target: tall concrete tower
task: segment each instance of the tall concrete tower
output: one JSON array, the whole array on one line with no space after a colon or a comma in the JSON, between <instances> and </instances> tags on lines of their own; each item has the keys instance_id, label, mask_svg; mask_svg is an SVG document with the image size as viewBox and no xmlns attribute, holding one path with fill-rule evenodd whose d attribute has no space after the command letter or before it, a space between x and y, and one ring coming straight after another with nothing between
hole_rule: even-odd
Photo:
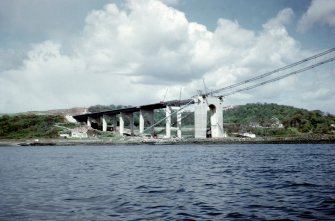
<instances>
[{"instance_id":1,"label":"tall concrete tower","mask_svg":"<svg viewBox=\"0 0 335 221\"><path fill-rule=\"evenodd\" d=\"M221 138L226 136L223 129L223 109L222 104L223 102L221 97L209 96L202 95L204 96L198 96L194 97L194 106L195 110L194 111L195 123L194 128L195 126L195 138L206 138L207 128L207 113L209 110L210 118L210 122L211 138Z\"/></svg>"}]
</instances>

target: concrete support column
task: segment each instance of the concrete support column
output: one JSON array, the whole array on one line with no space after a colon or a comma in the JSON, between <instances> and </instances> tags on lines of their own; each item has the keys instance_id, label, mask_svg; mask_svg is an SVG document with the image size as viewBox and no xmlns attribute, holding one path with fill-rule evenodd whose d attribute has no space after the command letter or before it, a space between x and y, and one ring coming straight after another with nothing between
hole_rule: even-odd
<instances>
[{"instance_id":1,"label":"concrete support column","mask_svg":"<svg viewBox=\"0 0 335 221\"><path fill-rule=\"evenodd\" d=\"M223 128L223 114L222 99L215 97L210 96L210 97L207 98L208 105L210 112L211 130L212 138L220 138L225 137L225 134Z\"/></svg>"},{"instance_id":2,"label":"concrete support column","mask_svg":"<svg viewBox=\"0 0 335 221\"><path fill-rule=\"evenodd\" d=\"M214 139L214 137L218 137L218 122L216 110L216 107L211 106L209 107L210 109L210 124L212 136Z\"/></svg>"},{"instance_id":3,"label":"concrete support column","mask_svg":"<svg viewBox=\"0 0 335 221\"><path fill-rule=\"evenodd\" d=\"M115 133L117 130L117 117L118 116L114 115L110 118L112 118L113 129Z\"/></svg>"},{"instance_id":4,"label":"concrete support column","mask_svg":"<svg viewBox=\"0 0 335 221\"><path fill-rule=\"evenodd\" d=\"M87 126L90 127L92 126L93 118L92 117L88 117L87 120Z\"/></svg>"},{"instance_id":5,"label":"concrete support column","mask_svg":"<svg viewBox=\"0 0 335 221\"><path fill-rule=\"evenodd\" d=\"M198 96L194 98L194 122L195 120L194 126L195 134L195 138L206 138L207 122L207 113L208 105L205 99L201 96Z\"/></svg>"},{"instance_id":6,"label":"concrete support column","mask_svg":"<svg viewBox=\"0 0 335 221\"><path fill-rule=\"evenodd\" d=\"M144 122L145 124L144 115L145 111L141 109L139 115L139 126L140 134L143 134L144 132Z\"/></svg>"},{"instance_id":7,"label":"concrete support column","mask_svg":"<svg viewBox=\"0 0 335 221\"><path fill-rule=\"evenodd\" d=\"M140 112L139 117L140 134L143 134L145 129L145 114L147 118L147 121L148 119L150 125L148 126L152 126L154 123L154 110L147 110L141 109ZM154 130L153 126L151 129L151 132L155 131Z\"/></svg>"},{"instance_id":8,"label":"concrete support column","mask_svg":"<svg viewBox=\"0 0 335 221\"><path fill-rule=\"evenodd\" d=\"M171 114L172 110L171 112L171 107L167 106L166 107L165 111L166 113L166 138L171 138Z\"/></svg>"},{"instance_id":9,"label":"concrete support column","mask_svg":"<svg viewBox=\"0 0 335 221\"><path fill-rule=\"evenodd\" d=\"M119 127L119 131L120 135L123 135L124 131L124 124L125 114L121 112L119 116L120 117L119 120L120 124Z\"/></svg>"},{"instance_id":10,"label":"concrete support column","mask_svg":"<svg viewBox=\"0 0 335 221\"><path fill-rule=\"evenodd\" d=\"M104 115L101 117L102 125L102 130L106 132L107 131L108 123L107 125L107 120L111 119L110 118L108 115Z\"/></svg>"},{"instance_id":11,"label":"concrete support column","mask_svg":"<svg viewBox=\"0 0 335 221\"><path fill-rule=\"evenodd\" d=\"M130 121L130 125L131 135L134 135L134 117L133 113L131 113L127 114L127 115Z\"/></svg>"},{"instance_id":12,"label":"concrete support column","mask_svg":"<svg viewBox=\"0 0 335 221\"><path fill-rule=\"evenodd\" d=\"M177 113L177 136L178 138L182 138L182 130L181 132L182 126L182 110L178 110Z\"/></svg>"},{"instance_id":13,"label":"concrete support column","mask_svg":"<svg viewBox=\"0 0 335 221\"><path fill-rule=\"evenodd\" d=\"M217 108L220 108L216 111L218 111L217 122L218 120L218 137L227 137L227 135L225 131L224 132L223 123L223 101L221 101L220 104L221 105Z\"/></svg>"}]
</instances>

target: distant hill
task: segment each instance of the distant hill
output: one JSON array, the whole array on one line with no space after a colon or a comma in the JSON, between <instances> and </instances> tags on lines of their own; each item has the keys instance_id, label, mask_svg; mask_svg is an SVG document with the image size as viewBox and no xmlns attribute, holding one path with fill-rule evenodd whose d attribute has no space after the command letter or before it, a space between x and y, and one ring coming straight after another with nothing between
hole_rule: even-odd
<instances>
[{"instance_id":1,"label":"distant hill","mask_svg":"<svg viewBox=\"0 0 335 221\"><path fill-rule=\"evenodd\" d=\"M0 139L14 139L37 138L58 138L61 130L54 125L59 124L69 124L67 116L83 114L88 112L88 108L77 108L64 109L60 109L44 111L32 111L23 113L15 114L4 114L0 116Z\"/></svg>"},{"instance_id":2,"label":"distant hill","mask_svg":"<svg viewBox=\"0 0 335 221\"><path fill-rule=\"evenodd\" d=\"M72 115L70 116L84 114L89 112L88 109L89 108L81 107L74 107L76 108L64 109L58 109L43 111L32 111L24 113L22 114L33 115L64 115L62 116L68 115Z\"/></svg>"},{"instance_id":3,"label":"distant hill","mask_svg":"<svg viewBox=\"0 0 335 221\"><path fill-rule=\"evenodd\" d=\"M285 135L290 134L308 133L327 134L334 133L335 116L333 115L324 113L318 110L310 111L289 106L274 104L267 104L258 103L254 104L249 104L237 106L233 108L225 110L223 115L224 122L230 130L249 130L261 134L265 131L272 131L269 135L276 135L276 133Z\"/></svg>"}]
</instances>

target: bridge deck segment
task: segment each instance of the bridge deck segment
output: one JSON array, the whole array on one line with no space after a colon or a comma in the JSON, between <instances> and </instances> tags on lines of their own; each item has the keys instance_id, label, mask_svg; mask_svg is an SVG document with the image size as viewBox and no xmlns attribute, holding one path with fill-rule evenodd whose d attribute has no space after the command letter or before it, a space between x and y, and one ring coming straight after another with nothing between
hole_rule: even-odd
<instances>
[{"instance_id":1,"label":"bridge deck segment","mask_svg":"<svg viewBox=\"0 0 335 221\"><path fill-rule=\"evenodd\" d=\"M106 111L76 115L72 117L79 122L87 122L87 126L92 126L92 121L102 126L103 131L107 131L107 119L113 119L113 130L115 131L117 130L116 119L116 115L119 115L119 123L120 121L119 130L120 134L124 134L124 122L125 118L129 118L131 125L130 124L131 130L131 134L135 133L134 132L134 122L133 115L136 111L140 113L140 134L144 134L144 119L146 114L150 123L150 128L154 123L153 117L155 109L168 109L172 107L180 107L184 105L192 103L194 99L187 99L185 100L174 100L144 105L139 106ZM170 138L171 121L166 121L166 136ZM152 127L152 132L154 131Z\"/></svg>"}]
</instances>

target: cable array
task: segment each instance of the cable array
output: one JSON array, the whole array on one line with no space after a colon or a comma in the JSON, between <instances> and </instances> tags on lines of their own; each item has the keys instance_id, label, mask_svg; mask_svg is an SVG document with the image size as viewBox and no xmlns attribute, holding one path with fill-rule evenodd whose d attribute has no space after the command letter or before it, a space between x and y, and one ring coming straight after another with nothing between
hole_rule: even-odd
<instances>
[{"instance_id":1,"label":"cable array","mask_svg":"<svg viewBox=\"0 0 335 221\"><path fill-rule=\"evenodd\" d=\"M284 75L273 78L256 84L246 87L239 89L225 94L219 95L225 97L236 93L252 89L266 84L280 80L290 76L296 74L309 70L321 65L331 62L335 60L335 57L331 57L333 58L330 58L321 62L317 63L313 65L308 66L304 68L300 69L297 70Z\"/></svg>"},{"instance_id":2,"label":"cable array","mask_svg":"<svg viewBox=\"0 0 335 221\"><path fill-rule=\"evenodd\" d=\"M253 82L267 77L279 72L295 67L304 63L331 53L335 51L335 47L320 53L291 64L274 70L257 76L244 81L239 82L210 92L205 92L205 94L201 94L201 96L206 96L216 94L226 90L231 89ZM248 90L267 84L277 81L296 74L301 73L322 65L330 62L335 61L335 57L332 57L322 61L288 73L257 83L250 86L246 86L236 90L232 91L219 95L220 96L224 97L232 95L236 93ZM185 105L181 107L177 110L173 112L169 115L155 123L143 131L145 132L151 129L155 126L164 121L169 117L173 115L194 103L193 99L190 99Z\"/></svg>"},{"instance_id":3,"label":"cable array","mask_svg":"<svg viewBox=\"0 0 335 221\"><path fill-rule=\"evenodd\" d=\"M184 109L192 104L193 104L194 101L191 98L188 103L187 103L183 106L171 113L169 115L162 119L150 126L148 128L143 131L143 135L144 133L145 132L152 129L154 127L164 121L168 118L175 114L179 111L180 111Z\"/></svg>"},{"instance_id":4,"label":"cable array","mask_svg":"<svg viewBox=\"0 0 335 221\"><path fill-rule=\"evenodd\" d=\"M230 89L256 81L267 77L282 71L289 69L307 62L312 60L326 55L331 53L335 51L335 48L332 48L325 51L312 56L291 64L274 70L243 81L233 84L204 94L202 94L206 96L208 95L217 94L223 91ZM317 63L318 64L308 66L308 67L300 69L296 71L268 80L262 82L257 84L240 89L220 96L226 96L239 92L251 89L265 84L279 80L292 75L295 74L300 73L321 65L330 62L334 60L333 58Z\"/></svg>"}]
</instances>

